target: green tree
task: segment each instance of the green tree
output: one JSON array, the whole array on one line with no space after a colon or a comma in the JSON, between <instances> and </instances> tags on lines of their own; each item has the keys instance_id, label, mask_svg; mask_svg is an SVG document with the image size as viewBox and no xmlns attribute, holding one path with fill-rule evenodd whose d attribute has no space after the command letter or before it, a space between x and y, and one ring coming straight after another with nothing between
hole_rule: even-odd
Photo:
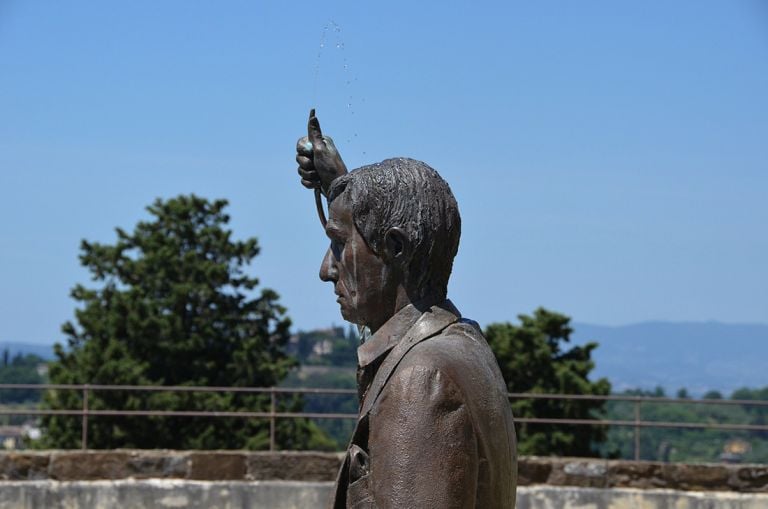
<instances>
[{"instance_id":1,"label":"green tree","mask_svg":"<svg viewBox=\"0 0 768 509\"><path fill-rule=\"evenodd\" d=\"M6 348L2 355L2 361L0 364L0 384L40 384L46 381L45 376L39 373L39 367L45 366L45 360L38 356L33 354L22 355L21 353L17 353L12 359L9 352ZM41 391L33 389L8 389L4 390L0 390L0 403L12 403L35 402L40 400Z\"/></svg>"},{"instance_id":2,"label":"green tree","mask_svg":"<svg viewBox=\"0 0 768 509\"><path fill-rule=\"evenodd\" d=\"M595 366L590 356L598 343L590 343L565 349L564 344L569 342L573 330L569 324L571 318L539 307L532 316L519 315L520 325L508 323L490 324L485 331L486 337L496 356L510 392L526 392L548 394L558 393L588 395L606 395L610 393L610 383L604 377L594 382L589 380L589 374ZM517 424L518 446L520 454L576 456L597 456L596 446L605 440L605 429L591 426L545 425ZM512 407L515 418L555 418L586 419L598 417L604 408L603 401L526 399L514 401Z\"/></svg>"},{"instance_id":3,"label":"green tree","mask_svg":"<svg viewBox=\"0 0 768 509\"><path fill-rule=\"evenodd\" d=\"M357 389L356 369L348 367L326 366L311 366L310 368L292 372L281 384L285 387L305 387L339 389ZM348 394L307 394L304 398L304 408L306 412L321 413L341 413L356 415L359 409L357 393ZM335 442L335 449L340 451L346 448L355 426L356 419L317 419L316 424L330 438Z\"/></svg>"},{"instance_id":4,"label":"green tree","mask_svg":"<svg viewBox=\"0 0 768 509\"><path fill-rule=\"evenodd\" d=\"M738 400L768 401L768 386L757 389L741 388L733 392L731 399ZM763 426L768 425L768 406L744 406L744 410L749 416L751 424L759 425ZM768 432L763 431L755 434L755 436L761 439L765 445L768 441ZM765 448L768 452L768 447Z\"/></svg>"},{"instance_id":5,"label":"green tree","mask_svg":"<svg viewBox=\"0 0 768 509\"><path fill-rule=\"evenodd\" d=\"M256 238L232 241L225 200L210 201L193 195L157 201L147 208L152 220L139 222L131 234L117 227L117 242L111 245L82 241L80 261L90 272L96 289L77 284L70 295L81 305L75 311L76 323L68 322L62 326L69 347L55 346L56 360L50 366L51 382L61 384L170 385L239 387L276 385L296 363L284 351L290 323L276 293L268 288L257 292L258 280L245 273L245 268L260 251ZM126 417L97 416L89 419L88 444L90 448L140 447L145 448L266 448L269 440L269 424L265 420L236 418ZM251 393L91 391L89 409L265 411L269 409L269 396ZM280 419L276 432L281 448L322 448L332 446L312 424L305 420ZM64 416L45 417L43 446L64 448L80 446L80 419ZM48 393L43 402L51 409L79 408L82 404L80 392L61 390ZM301 409L300 399L280 398L279 408L294 411Z\"/></svg>"},{"instance_id":6,"label":"green tree","mask_svg":"<svg viewBox=\"0 0 768 509\"><path fill-rule=\"evenodd\" d=\"M735 441L748 444L748 449L738 456L743 462L762 463L768 461L768 443L765 432L753 431L708 429L663 428L648 427L640 429L639 446L639 455L642 460L684 462L723 462L723 453L728 449L727 445ZM641 419L647 421L686 423L755 424L765 424L766 407L729 404L720 391L710 391L705 394L704 399L723 400L724 404L694 404L695 400L691 400L691 404L665 402L645 401L640 405ZM610 429L607 441L601 446L604 456L629 459L634 457L635 428L617 426ZM635 404L631 402L611 401L606 405L606 419L633 421ZM760 389L743 388L734 392L730 399L768 400L768 388ZM656 398L666 398L665 390L658 387L651 391L640 389L626 390L623 395Z\"/></svg>"}]
</instances>

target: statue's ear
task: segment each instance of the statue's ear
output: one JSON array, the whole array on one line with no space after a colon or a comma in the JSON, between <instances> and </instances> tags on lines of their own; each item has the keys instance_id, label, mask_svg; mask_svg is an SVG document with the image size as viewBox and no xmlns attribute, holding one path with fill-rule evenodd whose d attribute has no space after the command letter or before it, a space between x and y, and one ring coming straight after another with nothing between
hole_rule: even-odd
<instances>
[{"instance_id":1,"label":"statue's ear","mask_svg":"<svg viewBox=\"0 0 768 509\"><path fill-rule=\"evenodd\" d=\"M404 268L410 261L412 254L412 244L410 239L404 231L398 227L392 227L384 234L384 248L383 257L387 263L398 265Z\"/></svg>"}]
</instances>

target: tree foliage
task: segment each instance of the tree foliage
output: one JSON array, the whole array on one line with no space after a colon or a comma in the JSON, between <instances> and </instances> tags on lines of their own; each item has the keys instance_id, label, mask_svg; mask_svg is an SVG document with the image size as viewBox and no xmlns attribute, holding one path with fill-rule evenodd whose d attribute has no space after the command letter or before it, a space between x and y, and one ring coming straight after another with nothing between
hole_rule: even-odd
<instances>
[{"instance_id":1,"label":"tree foliage","mask_svg":"<svg viewBox=\"0 0 768 509\"><path fill-rule=\"evenodd\" d=\"M741 461L749 463L764 463L768 461L768 433L761 431L706 429L662 428L649 427L640 429L639 446L639 455L642 460L684 462L704 462ZM760 389L738 388L727 400L719 391L708 391L703 399L723 400L724 404L690 404L646 401L640 405L641 420L684 423L706 423L768 425L768 407L728 404L728 400L768 401L768 387ZM606 442L600 446L605 457L630 459L634 457L634 427L611 427ZM634 420L634 403L613 400L606 407L606 419ZM634 389L625 391L623 395L661 398L668 397L664 389L658 386L655 390ZM737 443L746 444L745 449L738 454L733 454L728 458L729 445Z\"/></svg>"},{"instance_id":2,"label":"tree foliage","mask_svg":"<svg viewBox=\"0 0 768 509\"><path fill-rule=\"evenodd\" d=\"M282 385L286 387L306 387L336 389L357 389L356 369L340 366L316 365L305 367L298 371L293 371L284 381ZM356 415L360 407L356 391L351 394L307 394L304 398L304 408L306 412L321 413L339 413ZM335 444L334 450L342 451L346 449L355 427L355 419L317 419L316 424Z\"/></svg>"},{"instance_id":3,"label":"tree foliage","mask_svg":"<svg viewBox=\"0 0 768 509\"><path fill-rule=\"evenodd\" d=\"M147 208L152 220L139 222L131 233L117 227L117 241L110 245L82 240L80 260L91 274L95 287L75 286L70 295L81 305L75 310L75 321L63 324L68 349L56 344L56 360L49 369L53 384L173 385L239 387L276 385L296 363L284 353L290 322L274 291L266 288L257 293L258 280L245 273L245 268L260 253L256 238L232 241L225 200L210 201L193 195L157 201ZM265 420L233 418L97 417L89 418L88 445L93 448L137 447L148 448L264 448L268 445L269 425ZM239 393L91 391L89 409L268 411L268 395ZM327 443L312 425L304 420L278 419L277 440L283 448L323 448ZM51 447L76 447L80 445L80 420L62 415L44 418L44 445ZM47 394L44 404L53 409L79 408L82 404L80 392L61 390ZM293 398L279 401L282 409L297 410L302 402Z\"/></svg>"},{"instance_id":4,"label":"tree foliage","mask_svg":"<svg viewBox=\"0 0 768 509\"><path fill-rule=\"evenodd\" d=\"M573 331L569 324L571 318L539 307L532 316L519 315L520 324L498 323L489 325L485 331L486 337L496 356L510 392L526 392L548 394L556 393L590 395L606 395L610 393L610 382L603 378L593 382L589 380L589 374L595 366L590 356L598 343L593 343L565 348ZM598 454L595 446L605 440L605 430L599 427L552 425L517 424L518 446L520 454L571 456L593 456ZM514 401L512 407L516 418L554 418L587 419L597 417L605 405L600 401L527 399Z\"/></svg>"},{"instance_id":5,"label":"tree foliage","mask_svg":"<svg viewBox=\"0 0 768 509\"><path fill-rule=\"evenodd\" d=\"M45 365L45 360L34 354L26 354L18 353L12 357L6 348L2 353L2 358L0 361L0 384L40 384L46 381L45 377L40 371L40 367ZM0 391L0 403L14 403L35 402L40 400L41 391L33 389L6 389Z\"/></svg>"}]
</instances>

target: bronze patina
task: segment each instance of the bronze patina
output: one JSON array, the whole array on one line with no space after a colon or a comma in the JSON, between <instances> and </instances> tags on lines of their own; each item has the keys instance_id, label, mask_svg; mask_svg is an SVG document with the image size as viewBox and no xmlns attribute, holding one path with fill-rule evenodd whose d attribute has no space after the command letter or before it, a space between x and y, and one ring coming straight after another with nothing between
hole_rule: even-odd
<instances>
[{"instance_id":1,"label":"bronze patina","mask_svg":"<svg viewBox=\"0 0 768 509\"><path fill-rule=\"evenodd\" d=\"M318 211L331 244L320 267L320 279L333 283L343 318L368 329L371 335L358 348L358 388L361 402L358 420L338 477L331 507L336 508L514 508L516 487L516 439L505 383L494 357L477 323L465 318L447 298L447 286L460 238L460 218L457 203L447 183L426 163L406 158L393 158L348 172L330 137L323 136L314 110L310 111L308 134L297 142L297 158L302 185L316 191ZM327 223L322 210L320 195L327 197L329 208Z\"/></svg>"}]
</instances>

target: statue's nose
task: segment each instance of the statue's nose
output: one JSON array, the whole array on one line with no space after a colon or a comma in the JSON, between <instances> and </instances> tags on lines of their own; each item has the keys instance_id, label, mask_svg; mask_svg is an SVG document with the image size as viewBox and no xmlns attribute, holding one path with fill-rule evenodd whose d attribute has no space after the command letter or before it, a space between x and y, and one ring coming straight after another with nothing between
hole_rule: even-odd
<instances>
[{"instance_id":1,"label":"statue's nose","mask_svg":"<svg viewBox=\"0 0 768 509\"><path fill-rule=\"evenodd\" d=\"M319 275L321 280L327 282L336 282L338 279L338 272L335 263L335 258L333 254L331 249L329 248L326 253L321 264L320 271Z\"/></svg>"}]
</instances>

